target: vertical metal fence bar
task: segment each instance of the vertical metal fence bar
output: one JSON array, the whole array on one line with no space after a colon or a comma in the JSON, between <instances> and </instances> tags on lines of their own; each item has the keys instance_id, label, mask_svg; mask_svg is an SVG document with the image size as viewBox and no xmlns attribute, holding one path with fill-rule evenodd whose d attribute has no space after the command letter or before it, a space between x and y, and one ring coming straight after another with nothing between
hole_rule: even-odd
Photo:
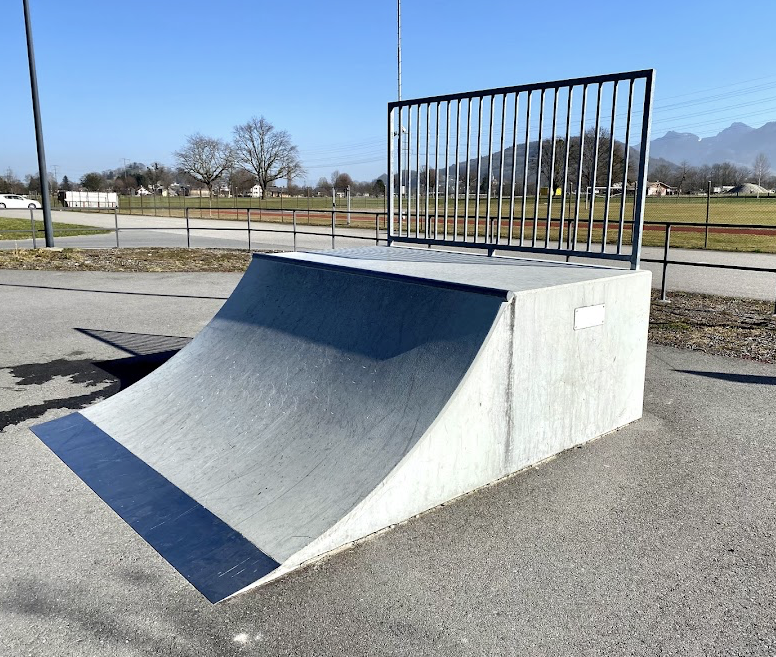
<instances>
[{"instance_id":1,"label":"vertical metal fence bar","mask_svg":"<svg viewBox=\"0 0 776 657\"><path fill-rule=\"evenodd\" d=\"M400 238L402 234L402 217L403 209L402 205L403 187L402 149L403 151L402 136L403 129L402 116L402 107L398 107L398 123L390 136L393 140L394 135L398 135L398 147L397 151L398 167L398 235ZM390 219L393 223L393 213L391 213ZM390 175L392 180L393 174ZM393 172L393 169L388 170Z\"/></svg>"},{"instance_id":2,"label":"vertical metal fence bar","mask_svg":"<svg viewBox=\"0 0 776 657\"><path fill-rule=\"evenodd\" d=\"M541 88L540 101L539 121L538 130L538 149L536 163L536 177L535 194L534 211L532 235L531 246L536 247L536 242L539 213L540 189L541 176L542 154L543 125L544 103L546 90Z\"/></svg>"},{"instance_id":3,"label":"vertical metal fence bar","mask_svg":"<svg viewBox=\"0 0 776 657\"><path fill-rule=\"evenodd\" d=\"M616 107L617 102L618 82L615 81L613 85L612 98L612 113L609 139L610 143L608 165L606 191L602 237L602 242L601 253L606 252L606 248L608 228L611 197L611 186L612 182L615 141Z\"/></svg>"},{"instance_id":4,"label":"vertical metal fence bar","mask_svg":"<svg viewBox=\"0 0 776 657\"><path fill-rule=\"evenodd\" d=\"M459 157L460 147L459 149L460 135L460 110L461 100L457 99L456 124L455 147L455 188L454 211L454 241L458 241L458 216L459 194L459 180L460 176Z\"/></svg>"},{"instance_id":5,"label":"vertical metal fence bar","mask_svg":"<svg viewBox=\"0 0 776 657\"><path fill-rule=\"evenodd\" d=\"M293 243L293 251L296 252L297 250L297 221L296 208L292 212L292 221Z\"/></svg>"},{"instance_id":6,"label":"vertical metal fence bar","mask_svg":"<svg viewBox=\"0 0 776 657\"><path fill-rule=\"evenodd\" d=\"M466 242L468 237L469 225L468 227L469 219L470 183L470 153L471 131L471 111L472 101L468 98L467 103L466 136L466 149L465 180L465 198L464 209L463 232L463 241Z\"/></svg>"},{"instance_id":7,"label":"vertical metal fence bar","mask_svg":"<svg viewBox=\"0 0 776 657\"><path fill-rule=\"evenodd\" d=\"M481 165L482 119L483 99L481 95L478 100L478 123L477 142L476 185L475 208L475 243L477 240L479 229L480 210L481 190ZM482 239L485 239L484 234Z\"/></svg>"},{"instance_id":8,"label":"vertical metal fence bar","mask_svg":"<svg viewBox=\"0 0 776 657\"><path fill-rule=\"evenodd\" d=\"M503 189L504 181L504 161L505 157L504 150L504 137L506 122L506 94L502 94L501 113L500 146L499 186L498 195L497 224L496 244L500 244L501 240L502 220Z\"/></svg>"},{"instance_id":9,"label":"vertical metal fence bar","mask_svg":"<svg viewBox=\"0 0 776 657\"><path fill-rule=\"evenodd\" d=\"M595 121L595 130L592 165L592 171L590 179L591 183L591 194L589 206L587 246L587 251L592 251L592 239L594 223L594 215L596 191L600 137L600 114L603 84L599 82L597 92L597 99Z\"/></svg>"},{"instance_id":10,"label":"vertical metal fence bar","mask_svg":"<svg viewBox=\"0 0 776 657\"><path fill-rule=\"evenodd\" d=\"M618 225L617 254L621 254L623 238L625 213L627 198L627 189L629 162L630 138L632 111L632 105L634 86L634 80L632 79L629 84L629 91L626 120L626 129L624 145L624 158L622 188L621 204Z\"/></svg>"},{"instance_id":11,"label":"vertical metal fence bar","mask_svg":"<svg viewBox=\"0 0 776 657\"><path fill-rule=\"evenodd\" d=\"M663 263L661 289L660 301L667 301L666 294L666 283L667 275L668 259L670 244L671 224L667 223L665 229Z\"/></svg>"},{"instance_id":12,"label":"vertical metal fence bar","mask_svg":"<svg viewBox=\"0 0 776 657\"><path fill-rule=\"evenodd\" d=\"M556 138L555 137L556 131L558 98L559 88L554 88L553 111L551 125L551 141L550 164L550 169L548 181L548 191L547 216L545 234L545 248L549 248L549 244L552 220L552 202L555 191L554 179L555 173Z\"/></svg>"},{"instance_id":13,"label":"vertical metal fence bar","mask_svg":"<svg viewBox=\"0 0 776 657\"><path fill-rule=\"evenodd\" d=\"M449 180L449 142L450 120L450 103L449 99L446 103L446 120L445 143L445 187L444 210L444 227L443 232L445 241L448 239L448 216L449 194L449 188L448 184Z\"/></svg>"},{"instance_id":14,"label":"vertical metal fence bar","mask_svg":"<svg viewBox=\"0 0 776 657\"><path fill-rule=\"evenodd\" d=\"M388 114L387 135L388 146L387 161L388 183L386 192L387 208L388 213L386 218L387 228L387 243L390 247L391 241L391 237L394 231L394 188L395 190L393 167L395 137L394 116L395 110L391 109ZM308 190L308 197L307 220L309 226L310 201L309 187ZM250 218L250 208L248 211Z\"/></svg>"},{"instance_id":15,"label":"vertical metal fence bar","mask_svg":"<svg viewBox=\"0 0 776 657\"><path fill-rule=\"evenodd\" d=\"M185 214L186 232L186 236L187 248L191 248L190 235L189 209L187 207Z\"/></svg>"},{"instance_id":16,"label":"vertical metal fence bar","mask_svg":"<svg viewBox=\"0 0 776 657\"><path fill-rule=\"evenodd\" d=\"M524 159L523 176L523 182L521 204L520 244L522 247L524 243L525 224L527 207L528 166L530 147L530 129L531 105L532 91L527 91L526 116L526 122L525 139L523 159Z\"/></svg>"},{"instance_id":17,"label":"vertical metal fence bar","mask_svg":"<svg viewBox=\"0 0 776 657\"><path fill-rule=\"evenodd\" d=\"M406 236L410 237L411 214L412 200L411 165L411 139L412 117L412 109L410 105L407 108L408 119L407 134L407 174L406 179L407 201L407 229Z\"/></svg>"},{"instance_id":18,"label":"vertical metal fence bar","mask_svg":"<svg viewBox=\"0 0 776 657\"><path fill-rule=\"evenodd\" d=\"M331 233L332 249L336 248L335 247L335 231L336 213L335 211L331 211Z\"/></svg>"},{"instance_id":19,"label":"vertical metal fence bar","mask_svg":"<svg viewBox=\"0 0 776 657\"><path fill-rule=\"evenodd\" d=\"M654 79L654 71L650 71L645 80L644 98L642 120L641 147L639 157L638 179L634 210L634 221L632 242L631 269L638 269L641 253L645 198L646 194L646 186L647 164L649 156L652 101L652 90Z\"/></svg>"},{"instance_id":20,"label":"vertical metal fence bar","mask_svg":"<svg viewBox=\"0 0 776 657\"><path fill-rule=\"evenodd\" d=\"M30 208L31 232L33 247L33 249L37 249L36 229L34 216L34 212L33 208Z\"/></svg>"},{"instance_id":21,"label":"vertical metal fence bar","mask_svg":"<svg viewBox=\"0 0 776 657\"><path fill-rule=\"evenodd\" d=\"M247 237L248 251L251 252L251 236L252 238L251 229L251 209L250 206L247 210Z\"/></svg>"},{"instance_id":22,"label":"vertical metal fence bar","mask_svg":"<svg viewBox=\"0 0 776 657\"><path fill-rule=\"evenodd\" d=\"M519 102L519 93L515 92L514 109L513 130L512 151L511 189L510 201L509 221L508 244L511 246L513 238L513 230L516 182L516 167L518 118Z\"/></svg>"},{"instance_id":23,"label":"vertical metal fence bar","mask_svg":"<svg viewBox=\"0 0 776 657\"><path fill-rule=\"evenodd\" d=\"M116 243L116 247L120 249L119 238L118 214L118 209L114 205L114 224Z\"/></svg>"},{"instance_id":24,"label":"vertical metal fence bar","mask_svg":"<svg viewBox=\"0 0 776 657\"><path fill-rule=\"evenodd\" d=\"M573 232L572 243L571 250L577 250L580 210L580 198L582 181L585 131L586 98L587 96L588 84L583 85L582 94L579 143L579 150L577 168L577 185L575 202Z\"/></svg>"},{"instance_id":25,"label":"vertical metal fence bar","mask_svg":"<svg viewBox=\"0 0 776 657\"><path fill-rule=\"evenodd\" d=\"M435 199L434 204L434 239L438 239L438 224L439 202L438 194L439 188L439 128L440 102L436 102L435 132L435 165L434 188L434 195Z\"/></svg>"},{"instance_id":26,"label":"vertical metal fence bar","mask_svg":"<svg viewBox=\"0 0 776 657\"><path fill-rule=\"evenodd\" d=\"M559 225L558 248L561 249L563 244L564 231L568 181L568 170L570 146L571 115L572 109L573 87L568 87L567 106L566 126L564 148L563 179L562 188L560 218Z\"/></svg>"},{"instance_id":27,"label":"vertical metal fence bar","mask_svg":"<svg viewBox=\"0 0 776 657\"><path fill-rule=\"evenodd\" d=\"M425 156L425 208L424 231L425 238L428 239L429 235L429 151L430 129L430 104L426 104L426 133Z\"/></svg>"},{"instance_id":28,"label":"vertical metal fence bar","mask_svg":"<svg viewBox=\"0 0 776 657\"><path fill-rule=\"evenodd\" d=\"M421 106L419 103L417 106L416 133L416 188L415 211L415 237L419 238L420 210L421 181L420 168L420 152L421 120Z\"/></svg>"},{"instance_id":29,"label":"vertical metal fence bar","mask_svg":"<svg viewBox=\"0 0 776 657\"><path fill-rule=\"evenodd\" d=\"M488 161L487 174L488 178L487 191L486 229L486 242L490 243L493 241L491 219L492 178L493 152L493 131L494 109L494 102L495 96L490 96L489 111L489 124L488 147Z\"/></svg>"}]
</instances>

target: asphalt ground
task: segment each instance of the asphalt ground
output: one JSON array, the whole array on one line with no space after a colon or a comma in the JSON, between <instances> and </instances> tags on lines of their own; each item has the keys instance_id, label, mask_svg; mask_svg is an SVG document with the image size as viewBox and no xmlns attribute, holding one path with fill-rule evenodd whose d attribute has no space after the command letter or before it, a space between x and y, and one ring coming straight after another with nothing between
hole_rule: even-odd
<instances>
[{"instance_id":1,"label":"asphalt ground","mask_svg":"<svg viewBox=\"0 0 776 657\"><path fill-rule=\"evenodd\" d=\"M155 364L148 353L168 354L175 338L191 337L210 319L238 280L234 274L124 274L0 271L0 426L13 421L0 432L0 656L284 655L776 655L776 367L655 346L649 349L643 420L432 511L282 579L221 604L212 606L86 487L27 428L116 391Z\"/></svg>"},{"instance_id":2,"label":"asphalt ground","mask_svg":"<svg viewBox=\"0 0 776 657\"><path fill-rule=\"evenodd\" d=\"M773 301L776 297L776 274L765 272L743 271L679 265L670 265L667 274L667 290L739 297ZM120 235L120 245L127 247L151 246L168 247L186 247L187 241L184 220L179 218L119 215ZM192 247L247 249L247 222L210 219L190 219ZM670 258L677 261L700 262L772 269L776 268L776 255L770 254L677 249L670 249ZM252 228L256 229L251 238L251 247L255 249L291 250L295 247L290 223L283 224L252 221ZM297 250L319 250L333 247L329 227L304 225L304 213L300 212L298 229L315 234L297 235ZM115 226L113 214L86 213L71 211L53 211L53 220L111 229ZM375 231L337 226L336 248L356 248L375 244ZM55 238L56 246L80 248L107 248L116 246L115 234ZM660 288L662 280L662 264L642 262L642 267L653 272L653 288ZM0 248L32 248L32 239L0 240ZM662 248L644 247L643 258L660 259L664 256ZM3 211L8 216L29 217L28 211ZM588 259L576 258L580 262L595 262ZM385 240L385 231L380 231L380 239Z\"/></svg>"}]
</instances>

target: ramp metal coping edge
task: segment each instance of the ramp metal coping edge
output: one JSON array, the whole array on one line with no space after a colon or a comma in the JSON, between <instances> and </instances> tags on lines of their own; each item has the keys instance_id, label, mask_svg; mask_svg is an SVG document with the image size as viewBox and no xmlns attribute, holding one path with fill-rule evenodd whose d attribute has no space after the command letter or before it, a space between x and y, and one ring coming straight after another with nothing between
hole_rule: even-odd
<instances>
[{"instance_id":1,"label":"ramp metal coping edge","mask_svg":"<svg viewBox=\"0 0 776 657\"><path fill-rule=\"evenodd\" d=\"M277 262L281 260L286 263L309 268L348 273L367 277L452 290L495 297L500 299L504 302L510 301L514 295L513 290L508 290L468 284L397 273L372 270L336 263L324 262L285 257L281 254L274 254L254 253L252 258Z\"/></svg>"}]
</instances>

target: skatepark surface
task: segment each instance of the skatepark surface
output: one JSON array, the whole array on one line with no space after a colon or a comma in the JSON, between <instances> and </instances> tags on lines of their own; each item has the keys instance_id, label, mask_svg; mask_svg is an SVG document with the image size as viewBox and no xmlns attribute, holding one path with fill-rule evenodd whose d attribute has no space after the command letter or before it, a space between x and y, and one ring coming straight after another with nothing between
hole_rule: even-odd
<instances>
[{"instance_id":1,"label":"skatepark surface","mask_svg":"<svg viewBox=\"0 0 776 657\"><path fill-rule=\"evenodd\" d=\"M771 654L776 644L774 597L776 421L772 404L776 367L663 348L649 350L644 420L413 520L357 547L217 606L211 606L28 431L29 425L67 414L73 398L89 396L96 400L122 378L127 352L109 332L132 334L169 348L171 336L191 337L208 322L239 278L231 275L94 275L41 272L1 272L2 354L0 409L30 416L0 433L0 646L5 654L65 655L402 654ZM100 379L93 362L107 368Z\"/></svg>"}]
</instances>

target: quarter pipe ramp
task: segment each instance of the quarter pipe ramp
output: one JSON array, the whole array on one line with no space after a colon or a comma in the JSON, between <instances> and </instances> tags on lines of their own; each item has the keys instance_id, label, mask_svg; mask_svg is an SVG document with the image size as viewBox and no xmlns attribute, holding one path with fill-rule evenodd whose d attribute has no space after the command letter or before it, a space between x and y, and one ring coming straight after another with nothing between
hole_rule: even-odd
<instances>
[{"instance_id":1,"label":"quarter pipe ramp","mask_svg":"<svg viewBox=\"0 0 776 657\"><path fill-rule=\"evenodd\" d=\"M641 416L650 282L648 272L412 249L378 248L256 256L234 293L206 328L170 361L130 388L86 410L34 427L33 431L136 531L211 601L218 601L256 583L263 583L337 548L629 422Z\"/></svg>"}]
</instances>

